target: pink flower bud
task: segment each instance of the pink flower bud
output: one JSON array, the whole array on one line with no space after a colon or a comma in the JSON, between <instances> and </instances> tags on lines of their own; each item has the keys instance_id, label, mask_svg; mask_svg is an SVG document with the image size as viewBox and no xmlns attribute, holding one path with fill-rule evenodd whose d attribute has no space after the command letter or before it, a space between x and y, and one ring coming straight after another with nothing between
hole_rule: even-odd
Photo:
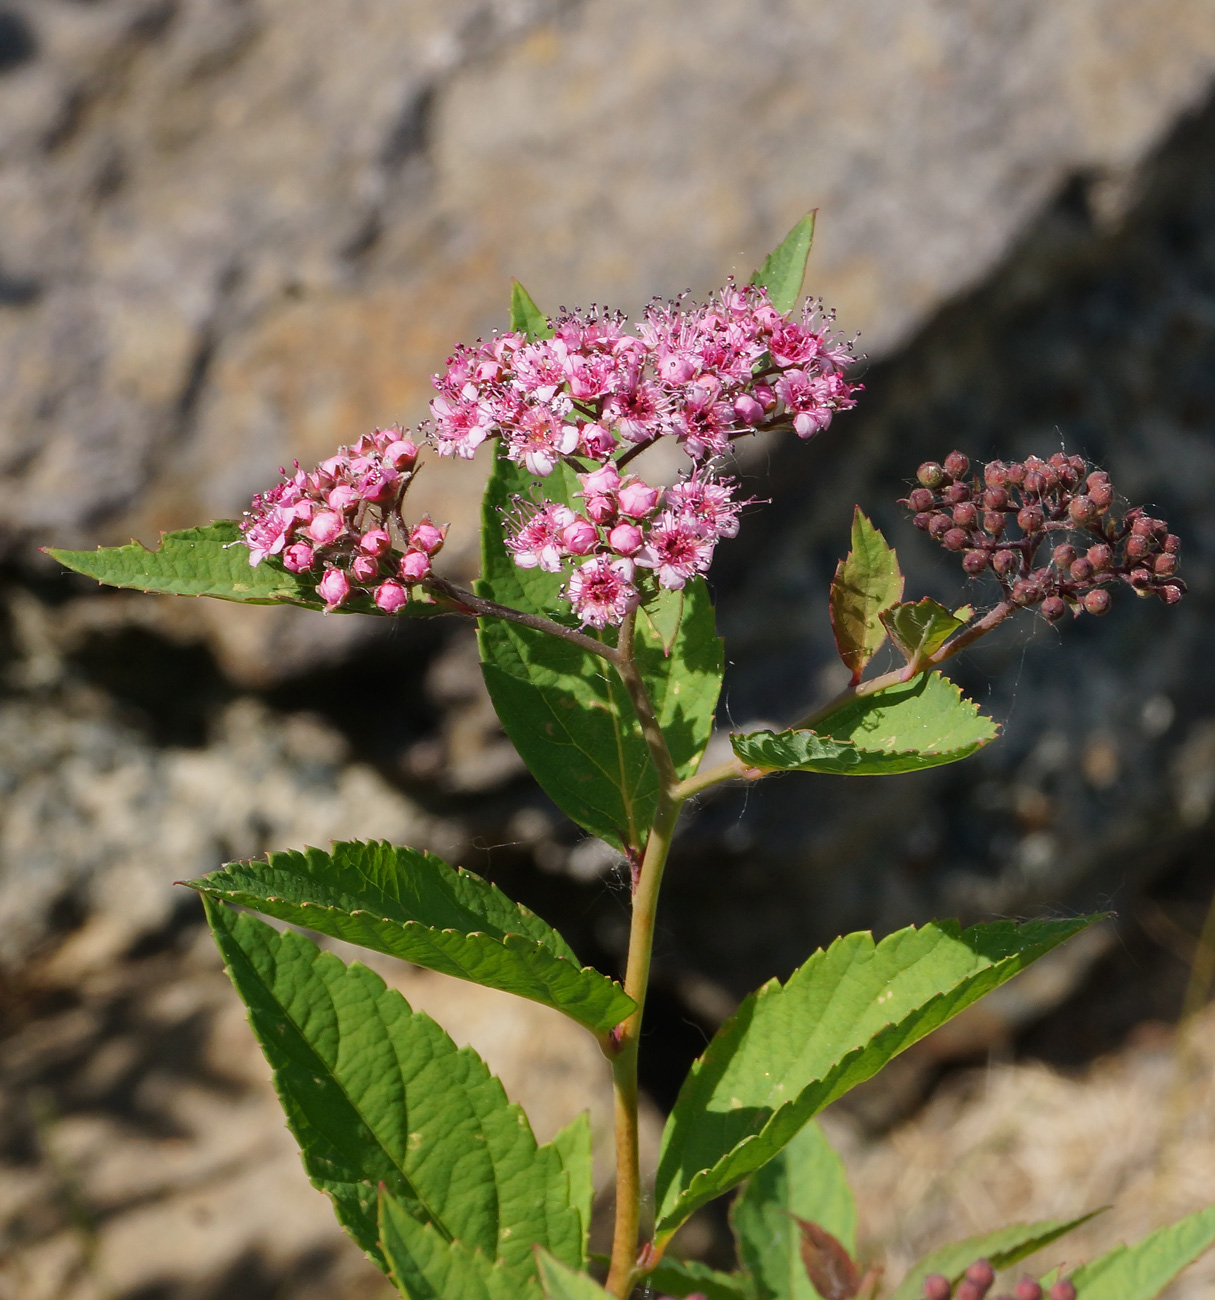
<instances>
[{"instance_id":1,"label":"pink flower bud","mask_svg":"<svg viewBox=\"0 0 1215 1300\"><path fill-rule=\"evenodd\" d=\"M1109 567L1112 562L1113 556L1112 548L1108 544L1100 543L1090 547L1085 556L1092 565L1095 571L1101 571Z\"/></svg>"},{"instance_id":2,"label":"pink flower bud","mask_svg":"<svg viewBox=\"0 0 1215 1300\"><path fill-rule=\"evenodd\" d=\"M424 551L410 550L405 553L400 562L399 569L402 579L408 583L420 582L428 576L431 570L431 564L430 557Z\"/></svg>"},{"instance_id":3,"label":"pink flower bud","mask_svg":"<svg viewBox=\"0 0 1215 1300\"><path fill-rule=\"evenodd\" d=\"M624 556L631 556L641 549L644 541L644 536L641 529L632 523L620 523L609 532L607 541L610 547L616 554Z\"/></svg>"},{"instance_id":4,"label":"pink flower bud","mask_svg":"<svg viewBox=\"0 0 1215 1300\"><path fill-rule=\"evenodd\" d=\"M588 495L585 500L585 508L587 516L597 524L608 524L616 517L617 511L616 501L613 497L606 495Z\"/></svg>"},{"instance_id":5,"label":"pink flower bud","mask_svg":"<svg viewBox=\"0 0 1215 1300\"><path fill-rule=\"evenodd\" d=\"M907 499L907 504L913 511L921 512L930 510L935 503L935 496L931 491L920 486L910 492Z\"/></svg>"},{"instance_id":6,"label":"pink flower bud","mask_svg":"<svg viewBox=\"0 0 1215 1300\"><path fill-rule=\"evenodd\" d=\"M753 391L756 399L761 405L766 414L770 414L776 407L778 399L774 389L766 385L757 385Z\"/></svg>"},{"instance_id":7,"label":"pink flower bud","mask_svg":"<svg viewBox=\"0 0 1215 1300\"><path fill-rule=\"evenodd\" d=\"M1106 590L1098 588L1087 592L1083 598L1082 604L1086 612L1096 616L1101 616L1108 613L1111 603L1110 595Z\"/></svg>"},{"instance_id":8,"label":"pink flower bud","mask_svg":"<svg viewBox=\"0 0 1215 1300\"><path fill-rule=\"evenodd\" d=\"M1092 563L1085 556L1077 559L1069 566L1069 573L1072 579L1077 582L1087 582L1093 577L1094 571Z\"/></svg>"},{"instance_id":9,"label":"pink flower bud","mask_svg":"<svg viewBox=\"0 0 1215 1300\"><path fill-rule=\"evenodd\" d=\"M351 585L345 573L338 568L330 568L324 574L317 586L317 592L324 602L327 612L336 609L346 601L351 591Z\"/></svg>"},{"instance_id":10,"label":"pink flower bud","mask_svg":"<svg viewBox=\"0 0 1215 1300\"><path fill-rule=\"evenodd\" d=\"M1064 1279L1053 1284L1049 1293L1050 1300L1076 1300L1077 1294L1076 1288L1070 1280Z\"/></svg>"},{"instance_id":11,"label":"pink flower bud","mask_svg":"<svg viewBox=\"0 0 1215 1300\"><path fill-rule=\"evenodd\" d=\"M968 473L969 467L969 459L957 450L950 453L945 459L943 465L944 472L955 479L960 479Z\"/></svg>"},{"instance_id":12,"label":"pink flower bud","mask_svg":"<svg viewBox=\"0 0 1215 1300\"><path fill-rule=\"evenodd\" d=\"M323 511L316 514L309 525L307 530L310 537L315 541L323 545L335 541L345 530L345 523L339 514L329 511Z\"/></svg>"},{"instance_id":13,"label":"pink flower bud","mask_svg":"<svg viewBox=\"0 0 1215 1300\"><path fill-rule=\"evenodd\" d=\"M940 1274L930 1274L924 1278L922 1286L922 1294L925 1300L950 1300L952 1289L948 1278Z\"/></svg>"},{"instance_id":14,"label":"pink flower bud","mask_svg":"<svg viewBox=\"0 0 1215 1300\"><path fill-rule=\"evenodd\" d=\"M963 568L969 575L976 576L985 571L989 563L989 556L985 550L972 550L963 557Z\"/></svg>"},{"instance_id":15,"label":"pink flower bud","mask_svg":"<svg viewBox=\"0 0 1215 1300\"><path fill-rule=\"evenodd\" d=\"M652 513L656 507L661 496L661 489L655 488L639 480L634 480L621 487L617 496L621 513L632 518L643 518Z\"/></svg>"},{"instance_id":16,"label":"pink flower bud","mask_svg":"<svg viewBox=\"0 0 1215 1300\"><path fill-rule=\"evenodd\" d=\"M408 591L404 586L393 580L389 579L380 584L375 593L375 603L379 609L388 614L395 614L408 602Z\"/></svg>"},{"instance_id":17,"label":"pink flower bud","mask_svg":"<svg viewBox=\"0 0 1215 1300\"><path fill-rule=\"evenodd\" d=\"M949 485L945 491L946 500L953 504L971 501L972 493L970 487L964 483L960 482Z\"/></svg>"},{"instance_id":18,"label":"pink flower bud","mask_svg":"<svg viewBox=\"0 0 1215 1300\"><path fill-rule=\"evenodd\" d=\"M391 546L391 536L385 529L371 529L360 537L358 544L358 549L368 555L377 556L381 555Z\"/></svg>"},{"instance_id":19,"label":"pink flower bud","mask_svg":"<svg viewBox=\"0 0 1215 1300\"><path fill-rule=\"evenodd\" d=\"M1046 619L1052 623L1063 617L1067 609L1066 603L1059 596L1051 596L1042 601L1041 612Z\"/></svg>"},{"instance_id":20,"label":"pink flower bud","mask_svg":"<svg viewBox=\"0 0 1215 1300\"><path fill-rule=\"evenodd\" d=\"M733 406L734 412L742 422L748 425L755 426L762 422L765 412L762 405L756 398L749 394L743 394L735 399Z\"/></svg>"},{"instance_id":21,"label":"pink flower bud","mask_svg":"<svg viewBox=\"0 0 1215 1300\"><path fill-rule=\"evenodd\" d=\"M579 437L580 446L587 456L600 461L610 455L615 446L615 439L609 430L597 423L587 423L581 430Z\"/></svg>"},{"instance_id":22,"label":"pink flower bud","mask_svg":"<svg viewBox=\"0 0 1215 1300\"><path fill-rule=\"evenodd\" d=\"M594 525L584 518L577 518L561 531L562 544L565 550L572 555L588 555L595 549L598 541L598 532Z\"/></svg>"},{"instance_id":23,"label":"pink flower bud","mask_svg":"<svg viewBox=\"0 0 1215 1300\"><path fill-rule=\"evenodd\" d=\"M395 469L402 472L412 469L417 460L418 454L418 447L412 440L407 438L390 443L383 452L383 458L385 462Z\"/></svg>"},{"instance_id":24,"label":"pink flower bud","mask_svg":"<svg viewBox=\"0 0 1215 1300\"><path fill-rule=\"evenodd\" d=\"M967 533L961 528L950 528L943 535L941 539L942 545L947 549L953 551L960 551L965 547L968 540Z\"/></svg>"},{"instance_id":25,"label":"pink flower bud","mask_svg":"<svg viewBox=\"0 0 1215 1300\"><path fill-rule=\"evenodd\" d=\"M436 553L443 545L446 530L436 526L427 518L422 521L411 530L409 537L409 544L411 548L424 552L428 555Z\"/></svg>"},{"instance_id":26,"label":"pink flower bud","mask_svg":"<svg viewBox=\"0 0 1215 1300\"><path fill-rule=\"evenodd\" d=\"M294 573L304 572L310 569L314 561L314 551L307 543L298 542L284 549L282 554L283 562L288 571Z\"/></svg>"},{"instance_id":27,"label":"pink flower bud","mask_svg":"<svg viewBox=\"0 0 1215 1300\"><path fill-rule=\"evenodd\" d=\"M953 521L958 527L966 529L973 528L977 522L977 510L973 502L963 502L953 508Z\"/></svg>"},{"instance_id":28,"label":"pink flower bud","mask_svg":"<svg viewBox=\"0 0 1215 1300\"><path fill-rule=\"evenodd\" d=\"M995 552L992 562L994 570L1002 576L1007 576L1016 571L1019 566L1019 558L1016 552L1006 549Z\"/></svg>"},{"instance_id":29,"label":"pink flower bud","mask_svg":"<svg viewBox=\"0 0 1215 1300\"><path fill-rule=\"evenodd\" d=\"M1039 1283L1030 1278L1022 1278L1016 1285L1014 1289L1015 1300L1042 1300L1042 1289Z\"/></svg>"},{"instance_id":30,"label":"pink flower bud","mask_svg":"<svg viewBox=\"0 0 1215 1300\"><path fill-rule=\"evenodd\" d=\"M619 473L613 464L608 464L595 471L580 476L584 493L589 496L615 493L620 486L621 481Z\"/></svg>"},{"instance_id":31,"label":"pink flower bud","mask_svg":"<svg viewBox=\"0 0 1215 1300\"><path fill-rule=\"evenodd\" d=\"M331 510L339 513L344 513L354 508L360 502L360 496L354 487L348 484L340 484L330 491L326 499Z\"/></svg>"},{"instance_id":32,"label":"pink flower bud","mask_svg":"<svg viewBox=\"0 0 1215 1300\"><path fill-rule=\"evenodd\" d=\"M368 583L377 577L379 572L379 564L377 559L363 553L355 557L351 565L351 572L355 579L362 583Z\"/></svg>"},{"instance_id":33,"label":"pink flower bud","mask_svg":"<svg viewBox=\"0 0 1215 1300\"><path fill-rule=\"evenodd\" d=\"M391 501L397 493L400 477L396 471L385 465L381 467L375 467L368 471L359 481L357 486L360 497L365 501L376 503Z\"/></svg>"}]
</instances>

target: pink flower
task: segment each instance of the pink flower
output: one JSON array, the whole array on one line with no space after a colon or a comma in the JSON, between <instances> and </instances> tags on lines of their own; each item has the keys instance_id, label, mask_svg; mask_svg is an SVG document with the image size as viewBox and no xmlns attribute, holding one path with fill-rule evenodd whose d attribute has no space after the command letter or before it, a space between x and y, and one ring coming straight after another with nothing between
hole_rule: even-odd
<instances>
[{"instance_id":1,"label":"pink flower","mask_svg":"<svg viewBox=\"0 0 1215 1300\"><path fill-rule=\"evenodd\" d=\"M342 535L346 527L345 522L340 515L331 511L324 511L315 515L308 527L307 531L310 537L316 542L323 545L333 542Z\"/></svg>"},{"instance_id":2,"label":"pink flower","mask_svg":"<svg viewBox=\"0 0 1215 1300\"><path fill-rule=\"evenodd\" d=\"M492 430L492 421L478 400L453 400L444 394L431 401L430 408L435 421L434 439L439 455L453 455L469 460Z\"/></svg>"},{"instance_id":3,"label":"pink flower","mask_svg":"<svg viewBox=\"0 0 1215 1300\"><path fill-rule=\"evenodd\" d=\"M509 459L517 463L522 462L529 472L539 477L544 477L551 473L560 457L574 452L578 445L578 428L571 424L562 424L550 409L543 407L533 407L526 410L517 424L507 431Z\"/></svg>"},{"instance_id":4,"label":"pink flower","mask_svg":"<svg viewBox=\"0 0 1215 1300\"><path fill-rule=\"evenodd\" d=\"M409 544L411 548L422 551L429 555L436 553L442 546L445 539L446 529L438 527L431 522L428 516L419 523L409 533Z\"/></svg>"},{"instance_id":5,"label":"pink flower","mask_svg":"<svg viewBox=\"0 0 1215 1300\"><path fill-rule=\"evenodd\" d=\"M609 532L607 540L610 548L615 554L625 556L633 556L640 550L644 541L644 535L642 531L637 525L629 523L620 523Z\"/></svg>"},{"instance_id":6,"label":"pink flower","mask_svg":"<svg viewBox=\"0 0 1215 1300\"><path fill-rule=\"evenodd\" d=\"M796 322L785 321L771 333L768 348L774 361L781 367L803 366L812 361L819 355L820 341L817 335L807 330Z\"/></svg>"},{"instance_id":7,"label":"pink flower","mask_svg":"<svg viewBox=\"0 0 1215 1300\"><path fill-rule=\"evenodd\" d=\"M650 486L639 479L632 479L621 487L617 495L617 499L621 513L632 518L644 518L654 511L662 494L661 490Z\"/></svg>"},{"instance_id":8,"label":"pink flower","mask_svg":"<svg viewBox=\"0 0 1215 1300\"><path fill-rule=\"evenodd\" d=\"M376 590L374 599L378 608L386 614L395 614L407 604L409 597L407 588L393 580L389 579L381 583Z\"/></svg>"},{"instance_id":9,"label":"pink flower","mask_svg":"<svg viewBox=\"0 0 1215 1300\"><path fill-rule=\"evenodd\" d=\"M637 556L637 564L653 569L660 586L672 590L681 589L691 577L708 569L714 551L714 540L705 536L693 521L665 512L650 529L646 545Z\"/></svg>"},{"instance_id":10,"label":"pink flower","mask_svg":"<svg viewBox=\"0 0 1215 1300\"><path fill-rule=\"evenodd\" d=\"M342 570L335 568L328 568L317 585L317 592L324 602L326 611L331 612L347 601L351 591L351 585L347 576Z\"/></svg>"},{"instance_id":11,"label":"pink flower","mask_svg":"<svg viewBox=\"0 0 1215 1300\"><path fill-rule=\"evenodd\" d=\"M431 563L430 556L424 552L415 550L408 550L401 559L399 567L400 575L405 582L412 584L423 580L431 573Z\"/></svg>"},{"instance_id":12,"label":"pink flower","mask_svg":"<svg viewBox=\"0 0 1215 1300\"><path fill-rule=\"evenodd\" d=\"M514 556L516 565L523 569L538 568L547 572L560 572L563 550L562 532L575 520L574 512L567 507L550 503L534 513L522 523L512 535L506 535L505 544Z\"/></svg>"},{"instance_id":13,"label":"pink flower","mask_svg":"<svg viewBox=\"0 0 1215 1300\"><path fill-rule=\"evenodd\" d=\"M732 481L707 478L692 478L675 485L666 492L667 509L681 519L689 521L701 532L715 539L735 537L738 531L738 515L742 504L732 500L734 485Z\"/></svg>"},{"instance_id":14,"label":"pink flower","mask_svg":"<svg viewBox=\"0 0 1215 1300\"><path fill-rule=\"evenodd\" d=\"M633 565L629 559L598 556L585 562L572 573L566 592L567 597L584 626L601 629L609 625L620 625L638 594L632 583Z\"/></svg>"},{"instance_id":15,"label":"pink flower","mask_svg":"<svg viewBox=\"0 0 1215 1300\"><path fill-rule=\"evenodd\" d=\"M314 560L314 551L307 543L297 542L283 550L283 560L284 566L289 572L296 573L308 571L312 567Z\"/></svg>"},{"instance_id":16,"label":"pink flower","mask_svg":"<svg viewBox=\"0 0 1215 1300\"><path fill-rule=\"evenodd\" d=\"M599 535L594 525L584 518L578 517L561 530L562 547L566 553L579 556L589 554L598 545Z\"/></svg>"},{"instance_id":17,"label":"pink flower","mask_svg":"<svg viewBox=\"0 0 1215 1300\"><path fill-rule=\"evenodd\" d=\"M244 539L250 550L250 565L255 568L266 556L280 553L286 544L295 520L290 511L274 506L265 513L258 513L259 500L255 499L255 509L247 514L244 529Z\"/></svg>"},{"instance_id":18,"label":"pink flower","mask_svg":"<svg viewBox=\"0 0 1215 1300\"><path fill-rule=\"evenodd\" d=\"M358 495L364 501L379 503L392 502L400 486L400 477L396 470L382 463L371 463L356 483Z\"/></svg>"}]
</instances>

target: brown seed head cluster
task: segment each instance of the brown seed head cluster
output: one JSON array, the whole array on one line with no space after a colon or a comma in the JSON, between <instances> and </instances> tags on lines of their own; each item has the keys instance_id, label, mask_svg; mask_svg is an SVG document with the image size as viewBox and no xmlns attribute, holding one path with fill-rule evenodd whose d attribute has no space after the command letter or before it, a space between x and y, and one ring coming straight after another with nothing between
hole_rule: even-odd
<instances>
[{"instance_id":1,"label":"brown seed head cluster","mask_svg":"<svg viewBox=\"0 0 1215 1300\"><path fill-rule=\"evenodd\" d=\"M923 1300L984 1300L994 1281L995 1271L989 1260L981 1259L969 1266L955 1288L948 1278L940 1274L931 1274L924 1279L922 1289ZM1026 1276L1016 1284L1012 1295L991 1297L991 1300L1045 1300L1077 1300L1076 1288L1070 1280L1062 1279L1056 1282L1044 1293L1042 1285Z\"/></svg>"},{"instance_id":2,"label":"brown seed head cluster","mask_svg":"<svg viewBox=\"0 0 1215 1300\"><path fill-rule=\"evenodd\" d=\"M1110 607L1110 587L1121 580L1142 596L1154 595L1172 605L1185 595L1186 585L1176 576L1180 541L1162 520L1150 518L1140 506L1115 514L1115 491L1106 472L1089 468L1081 457L1057 453L1045 460L1032 456L1021 462L991 461L972 477L968 458L955 450L942 463L926 462L917 471L918 486L900 502L914 512L914 523L948 550L959 553L967 574L994 573L1012 603L1038 609L1048 621L1055 622L1067 612L1103 615ZM1041 551L1050 544L1049 561L1041 563Z\"/></svg>"}]
</instances>

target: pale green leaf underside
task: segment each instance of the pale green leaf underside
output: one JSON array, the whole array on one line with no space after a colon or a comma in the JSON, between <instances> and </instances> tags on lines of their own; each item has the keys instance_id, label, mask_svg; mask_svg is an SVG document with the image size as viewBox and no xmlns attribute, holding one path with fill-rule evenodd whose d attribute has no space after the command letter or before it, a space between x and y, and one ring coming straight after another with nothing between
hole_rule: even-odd
<instances>
[{"instance_id":1,"label":"pale green leaf underside","mask_svg":"<svg viewBox=\"0 0 1215 1300\"><path fill-rule=\"evenodd\" d=\"M875 945L869 933L849 934L816 953L783 985L773 980L745 1000L737 1013L721 1028L686 1079L664 1131L656 1187L658 1241L664 1241L697 1208L726 1191L773 1158L809 1119L915 1042L1096 918L1017 923L1005 922L962 930L953 922L901 930Z\"/></svg>"},{"instance_id":2,"label":"pale green leaf underside","mask_svg":"<svg viewBox=\"0 0 1215 1300\"><path fill-rule=\"evenodd\" d=\"M500 620L481 618L478 633L485 683L504 729L545 791L579 826L624 850L641 850L656 808L658 781L635 711L615 670L608 663L556 637ZM722 656L706 586L699 579L680 593L660 593L653 610L643 608L637 619L636 658L680 777L694 772L710 735L721 682ZM482 535L483 571L478 593L519 610L568 619L568 607L559 598L562 576L517 568L503 543L504 519L535 486L531 476L499 455L484 498ZM546 499L572 501L578 486L572 471L561 465L543 482Z\"/></svg>"},{"instance_id":3,"label":"pale green leaf underside","mask_svg":"<svg viewBox=\"0 0 1215 1300\"><path fill-rule=\"evenodd\" d=\"M816 213L812 211L798 221L778 247L767 256L762 266L751 278L751 283L767 288L770 300L777 310L787 314L796 306L800 297L808 259L813 241Z\"/></svg>"},{"instance_id":4,"label":"pale green leaf underside","mask_svg":"<svg viewBox=\"0 0 1215 1300\"><path fill-rule=\"evenodd\" d=\"M997 1271L1011 1267L1094 1217L1098 1210L1071 1220L1046 1221L1012 1224L997 1230L952 1243L932 1252L913 1267L892 1294L889 1300L921 1300L923 1279L930 1274L942 1274L955 1283L961 1278L966 1268L979 1259L986 1258Z\"/></svg>"},{"instance_id":5,"label":"pale green leaf underside","mask_svg":"<svg viewBox=\"0 0 1215 1300\"><path fill-rule=\"evenodd\" d=\"M589 1113L585 1110L555 1135L551 1144L558 1153L568 1180L570 1191L570 1203L578 1210L581 1224L581 1258L578 1263L579 1268L585 1266L594 1195L593 1174L593 1138Z\"/></svg>"},{"instance_id":6,"label":"pale green leaf underside","mask_svg":"<svg viewBox=\"0 0 1215 1300\"><path fill-rule=\"evenodd\" d=\"M340 1222L376 1264L388 1267L378 1244L377 1195L380 1184L416 1218L433 1224L439 1235L530 1272L532 1243L541 1243L572 1263L581 1259L581 1226L558 1151L537 1145L522 1110L508 1101L499 1082L470 1048L458 1049L443 1030L362 965L347 966L294 931L278 932L266 923L203 896L208 918L234 986L248 1007L249 1020L273 1070L276 1088L313 1184L331 1196Z\"/></svg>"},{"instance_id":7,"label":"pale green leaf underside","mask_svg":"<svg viewBox=\"0 0 1215 1300\"><path fill-rule=\"evenodd\" d=\"M1177 1274L1215 1244L1215 1205L1158 1230L1130 1246L1122 1245L1075 1271L1071 1276L1080 1300L1154 1300Z\"/></svg>"},{"instance_id":8,"label":"pale green leaf underside","mask_svg":"<svg viewBox=\"0 0 1215 1300\"><path fill-rule=\"evenodd\" d=\"M730 1216L737 1242L740 1261L754 1279L756 1300L820 1300L809 1278L801 1256L801 1234L795 1218L816 1223L837 1238L850 1254L855 1254L857 1217L854 1200L840 1158L816 1121L809 1122L780 1153L751 1176L731 1207Z\"/></svg>"},{"instance_id":9,"label":"pale green leaf underside","mask_svg":"<svg viewBox=\"0 0 1215 1300\"><path fill-rule=\"evenodd\" d=\"M497 1300L542 1300L542 1292L535 1278L468 1247L461 1241L448 1241L433 1225L416 1220L392 1195L382 1193L379 1208L379 1242L389 1267L389 1273L400 1294L408 1300Z\"/></svg>"},{"instance_id":10,"label":"pale green leaf underside","mask_svg":"<svg viewBox=\"0 0 1215 1300\"><path fill-rule=\"evenodd\" d=\"M551 337L553 332L548 320L519 281L513 279L511 292L510 311L510 327L512 331L525 334L529 339L541 339Z\"/></svg>"},{"instance_id":11,"label":"pale green leaf underside","mask_svg":"<svg viewBox=\"0 0 1215 1300\"><path fill-rule=\"evenodd\" d=\"M691 1295L702 1295L708 1300L756 1300L755 1292L751 1289L750 1280L744 1274L725 1274L696 1261L681 1261L665 1258L646 1278L653 1291L668 1296L679 1298Z\"/></svg>"},{"instance_id":12,"label":"pale green leaf underside","mask_svg":"<svg viewBox=\"0 0 1215 1300\"><path fill-rule=\"evenodd\" d=\"M886 775L920 770L959 761L990 741L998 732L998 724L978 711L977 705L962 696L959 688L937 671L848 702L819 723L815 731L793 730L777 733L766 731L730 737L735 753L751 767L773 770L802 770L847 775Z\"/></svg>"},{"instance_id":13,"label":"pale green leaf underside","mask_svg":"<svg viewBox=\"0 0 1215 1300\"><path fill-rule=\"evenodd\" d=\"M851 670L853 683L859 681L864 668L885 642L887 634L881 615L902 598L904 580L894 550L888 546L883 535L856 506L852 523L851 548L847 556L838 566L830 589L829 612L837 648L844 663Z\"/></svg>"},{"instance_id":14,"label":"pale green leaf underside","mask_svg":"<svg viewBox=\"0 0 1215 1300\"><path fill-rule=\"evenodd\" d=\"M134 541L124 546L86 551L72 551L48 548L47 553L66 567L106 585L162 594L211 597L240 603L261 604L289 603L320 610L324 603L315 595L316 576L290 574L276 557L268 557L255 567L249 564L250 554L234 521L218 521L205 526L162 534L160 546L153 551ZM342 612L380 613L368 597L354 598L342 607ZM440 611L436 604L411 600L403 612L412 615L431 615Z\"/></svg>"},{"instance_id":15,"label":"pale green leaf underside","mask_svg":"<svg viewBox=\"0 0 1215 1300\"><path fill-rule=\"evenodd\" d=\"M939 650L952 633L963 625L963 620L930 598L924 598L917 602L906 602L885 610L881 615L882 624L894 643L909 663L916 663Z\"/></svg>"},{"instance_id":16,"label":"pale green leaf underside","mask_svg":"<svg viewBox=\"0 0 1215 1300\"><path fill-rule=\"evenodd\" d=\"M338 842L327 852L316 848L268 854L265 861L239 862L186 884L209 895L440 972L537 1001L558 1010L597 1033L605 1033L632 1012L633 1002L613 980L580 963L558 932L476 874L451 867L434 855L382 842Z\"/></svg>"},{"instance_id":17,"label":"pale green leaf underside","mask_svg":"<svg viewBox=\"0 0 1215 1300\"><path fill-rule=\"evenodd\" d=\"M545 1300L612 1300L608 1292L598 1285L588 1274L571 1269L542 1250L537 1252L539 1274Z\"/></svg>"}]
</instances>

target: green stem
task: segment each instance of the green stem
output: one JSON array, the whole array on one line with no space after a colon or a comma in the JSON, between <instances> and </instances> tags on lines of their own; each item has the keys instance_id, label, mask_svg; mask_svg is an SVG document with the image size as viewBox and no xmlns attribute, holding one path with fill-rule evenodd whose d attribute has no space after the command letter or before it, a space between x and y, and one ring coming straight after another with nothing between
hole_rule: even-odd
<instances>
[{"instance_id":1,"label":"green stem","mask_svg":"<svg viewBox=\"0 0 1215 1300\"><path fill-rule=\"evenodd\" d=\"M616 666L640 722L660 782L657 806L633 892L629 946L624 987L638 1009L615 1030L615 1052L612 1060L617 1164L616 1189L616 1215L607 1290L619 1300L626 1300L636 1283L641 1201L641 1187L638 1130L638 1051L645 999L648 987L659 889L683 800L674 795L678 782L674 764L634 657L635 610L631 611L620 630Z\"/></svg>"}]
</instances>

